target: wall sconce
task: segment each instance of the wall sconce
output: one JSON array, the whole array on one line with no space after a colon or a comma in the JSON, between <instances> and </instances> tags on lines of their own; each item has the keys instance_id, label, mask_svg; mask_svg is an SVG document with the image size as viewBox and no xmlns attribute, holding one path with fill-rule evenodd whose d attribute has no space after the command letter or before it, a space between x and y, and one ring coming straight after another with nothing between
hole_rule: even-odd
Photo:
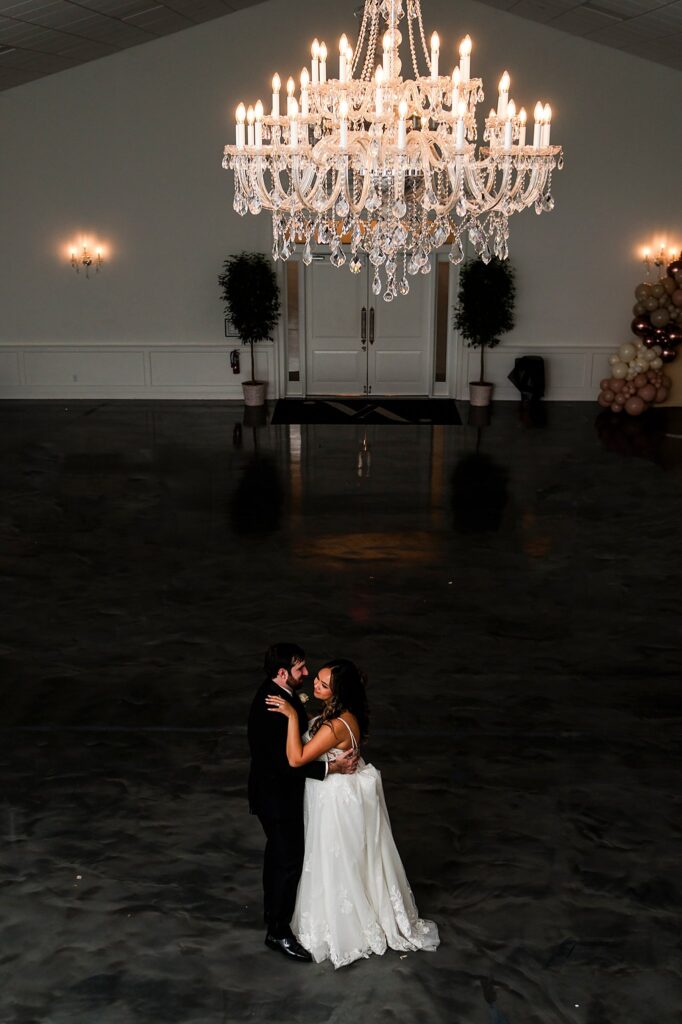
<instances>
[{"instance_id":1,"label":"wall sconce","mask_svg":"<svg viewBox=\"0 0 682 1024\"><path fill-rule=\"evenodd\" d=\"M90 268L94 266L95 272L99 272L103 264L103 253L101 247L96 247L94 257L91 253L86 243L84 242L80 256L73 245L70 249L70 259L71 265L75 272L79 274L81 266L85 269L85 275L88 279L90 275Z\"/></svg>"},{"instance_id":2,"label":"wall sconce","mask_svg":"<svg viewBox=\"0 0 682 1024\"><path fill-rule=\"evenodd\" d=\"M652 266L658 269L658 273L659 277L665 277L667 266L676 259L680 254L679 247L670 245L666 246L665 242L659 242L654 252L653 247L647 246L642 249L642 257L646 270L646 277L649 281Z\"/></svg>"}]
</instances>

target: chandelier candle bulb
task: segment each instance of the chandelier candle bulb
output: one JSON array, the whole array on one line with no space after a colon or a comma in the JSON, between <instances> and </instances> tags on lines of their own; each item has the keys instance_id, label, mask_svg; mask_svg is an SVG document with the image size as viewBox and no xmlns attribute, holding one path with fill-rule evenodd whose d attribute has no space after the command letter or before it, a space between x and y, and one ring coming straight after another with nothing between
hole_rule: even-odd
<instances>
[{"instance_id":1,"label":"chandelier candle bulb","mask_svg":"<svg viewBox=\"0 0 682 1024\"><path fill-rule=\"evenodd\" d=\"M319 54L320 48L319 41L315 38L311 47L311 79L313 84L318 84L319 80Z\"/></svg>"},{"instance_id":2,"label":"chandelier candle bulb","mask_svg":"<svg viewBox=\"0 0 682 1024\"><path fill-rule=\"evenodd\" d=\"M339 81L343 83L346 81L346 57L348 46L348 41L346 35L343 34L339 43Z\"/></svg>"},{"instance_id":3,"label":"chandelier candle bulb","mask_svg":"<svg viewBox=\"0 0 682 1024\"><path fill-rule=\"evenodd\" d=\"M262 135L264 110L262 102L258 100L254 108L255 120L255 148L262 148Z\"/></svg>"},{"instance_id":4,"label":"chandelier candle bulb","mask_svg":"<svg viewBox=\"0 0 682 1024\"><path fill-rule=\"evenodd\" d=\"M250 105L247 110L247 143L249 147L253 147L255 143L254 127L255 115L254 108Z\"/></svg>"},{"instance_id":5,"label":"chandelier candle bulb","mask_svg":"<svg viewBox=\"0 0 682 1024\"><path fill-rule=\"evenodd\" d=\"M301 108L303 116L307 116L309 112L309 96L308 89L310 82L310 77L307 68L303 68L300 75L301 95Z\"/></svg>"},{"instance_id":6,"label":"chandelier candle bulb","mask_svg":"<svg viewBox=\"0 0 682 1024\"><path fill-rule=\"evenodd\" d=\"M543 116L543 125L541 135L541 147L548 147L550 143L551 119L551 107L547 102L544 107Z\"/></svg>"},{"instance_id":7,"label":"chandelier candle bulb","mask_svg":"<svg viewBox=\"0 0 682 1024\"><path fill-rule=\"evenodd\" d=\"M399 104L399 115L397 141L397 145L399 149L405 149L406 145L406 127L407 103L405 100L401 100Z\"/></svg>"},{"instance_id":8,"label":"chandelier candle bulb","mask_svg":"<svg viewBox=\"0 0 682 1024\"><path fill-rule=\"evenodd\" d=\"M461 74L459 66L456 66L453 71L452 78L452 87L453 91L452 96L452 109L456 110L459 97Z\"/></svg>"},{"instance_id":9,"label":"chandelier candle bulb","mask_svg":"<svg viewBox=\"0 0 682 1024\"><path fill-rule=\"evenodd\" d=\"M525 108L521 106L519 113L519 141L518 143L519 147L525 146L526 138L526 128L527 114Z\"/></svg>"},{"instance_id":10,"label":"chandelier candle bulb","mask_svg":"<svg viewBox=\"0 0 682 1024\"><path fill-rule=\"evenodd\" d=\"M293 77L290 76L287 81L287 116L290 116L295 89L295 85Z\"/></svg>"},{"instance_id":11,"label":"chandelier candle bulb","mask_svg":"<svg viewBox=\"0 0 682 1024\"><path fill-rule=\"evenodd\" d=\"M541 144L542 126L544 115L544 106L539 100L536 104L534 111L534 125L533 146L534 150L540 148Z\"/></svg>"},{"instance_id":12,"label":"chandelier candle bulb","mask_svg":"<svg viewBox=\"0 0 682 1024\"><path fill-rule=\"evenodd\" d=\"M279 74L275 73L272 80L272 118L278 118L280 114L280 96L281 82Z\"/></svg>"},{"instance_id":13,"label":"chandelier candle bulb","mask_svg":"<svg viewBox=\"0 0 682 1024\"><path fill-rule=\"evenodd\" d=\"M236 110L236 145L238 149L243 149L245 145L245 129L246 109L244 104L240 103Z\"/></svg>"},{"instance_id":14,"label":"chandelier candle bulb","mask_svg":"<svg viewBox=\"0 0 682 1024\"><path fill-rule=\"evenodd\" d=\"M505 118L506 114L508 100L508 96L510 84L510 77L507 71L505 71L500 79L499 86L497 113L498 117Z\"/></svg>"},{"instance_id":15,"label":"chandelier candle bulb","mask_svg":"<svg viewBox=\"0 0 682 1024\"><path fill-rule=\"evenodd\" d=\"M375 74L375 109L377 117L383 115L383 91L384 71L382 66L378 64Z\"/></svg>"},{"instance_id":16,"label":"chandelier candle bulb","mask_svg":"<svg viewBox=\"0 0 682 1024\"><path fill-rule=\"evenodd\" d=\"M472 48L472 41L468 33L462 41L459 48L460 62L459 69L460 67L461 81L466 84L470 78L470 56Z\"/></svg>"},{"instance_id":17,"label":"chandelier candle bulb","mask_svg":"<svg viewBox=\"0 0 682 1024\"><path fill-rule=\"evenodd\" d=\"M390 57L392 41L392 37L390 31L387 31L384 35L382 40L383 50L383 65L384 75L387 80L391 79Z\"/></svg>"},{"instance_id":18,"label":"chandelier candle bulb","mask_svg":"<svg viewBox=\"0 0 682 1024\"><path fill-rule=\"evenodd\" d=\"M431 76L432 80L436 80L439 76L439 52L440 42L438 33L434 31L431 37Z\"/></svg>"},{"instance_id":19,"label":"chandelier candle bulb","mask_svg":"<svg viewBox=\"0 0 682 1024\"><path fill-rule=\"evenodd\" d=\"M319 78L320 84L324 84L327 79L326 67L327 53L326 43L322 42L319 49Z\"/></svg>"},{"instance_id":20,"label":"chandelier candle bulb","mask_svg":"<svg viewBox=\"0 0 682 1024\"><path fill-rule=\"evenodd\" d=\"M507 106L506 117L504 132L504 150L510 150L512 146L513 126L513 119L516 113L514 100L510 100Z\"/></svg>"}]
</instances>

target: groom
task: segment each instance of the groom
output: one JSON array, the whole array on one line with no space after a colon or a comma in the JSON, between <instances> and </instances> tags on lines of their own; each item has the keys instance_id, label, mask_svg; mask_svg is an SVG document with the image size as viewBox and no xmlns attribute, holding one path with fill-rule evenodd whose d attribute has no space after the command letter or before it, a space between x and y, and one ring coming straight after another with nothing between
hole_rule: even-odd
<instances>
[{"instance_id":1,"label":"groom","mask_svg":"<svg viewBox=\"0 0 682 1024\"><path fill-rule=\"evenodd\" d=\"M300 768L291 768L286 757L286 737L288 725L286 717L268 711L264 698L270 695L284 696L296 709L302 735L309 726L298 692L308 674L304 651L293 643L280 643L269 648L265 656L265 680L256 693L249 713L248 732L251 760L248 788L250 811L258 816L266 836L263 873L264 913L267 930L265 945L296 961L311 961L311 956L296 940L290 928L304 857L304 835L303 802L306 777L323 782L327 774L338 772L345 774L355 772L358 756L352 750L331 762L314 761Z\"/></svg>"}]
</instances>

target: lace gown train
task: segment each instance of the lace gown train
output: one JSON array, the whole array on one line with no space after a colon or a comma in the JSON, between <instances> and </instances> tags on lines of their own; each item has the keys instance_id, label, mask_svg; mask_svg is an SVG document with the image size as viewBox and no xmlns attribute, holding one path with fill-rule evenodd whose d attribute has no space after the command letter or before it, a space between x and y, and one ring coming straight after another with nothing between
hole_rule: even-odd
<instances>
[{"instance_id":1,"label":"lace gown train","mask_svg":"<svg viewBox=\"0 0 682 1024\"><path fill-rule=\"evenodd\" d=\"M435 950L440 942L436 923L420 919L391 830L380 773L361 759L354 775L331 775L323 783L307 780L305 791L305 858L292 925L294 933L316 962L330 959L336 969L373 953L383 954L388 947L399 951ZM334 748L325 758L342 753Z\"/></svg>"}]
</instances>

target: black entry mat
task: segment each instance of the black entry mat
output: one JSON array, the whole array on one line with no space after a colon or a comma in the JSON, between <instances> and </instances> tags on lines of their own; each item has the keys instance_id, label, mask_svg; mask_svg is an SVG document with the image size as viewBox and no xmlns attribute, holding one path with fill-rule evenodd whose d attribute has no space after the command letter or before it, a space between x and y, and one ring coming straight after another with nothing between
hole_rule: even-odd
<instances>
[{"instance_id":1,"label":"black entry mat","mask_svg":"<svg viewBox=\"0 0 682 1024\"><path fill-rule=\"evenodd\" d=\"M454 399L389 399L321 398L317 399L289 399L277 400L271 422L275 424L363 424L410 425L416 424L462 425Z\"/></svg>"}]
</instances>

